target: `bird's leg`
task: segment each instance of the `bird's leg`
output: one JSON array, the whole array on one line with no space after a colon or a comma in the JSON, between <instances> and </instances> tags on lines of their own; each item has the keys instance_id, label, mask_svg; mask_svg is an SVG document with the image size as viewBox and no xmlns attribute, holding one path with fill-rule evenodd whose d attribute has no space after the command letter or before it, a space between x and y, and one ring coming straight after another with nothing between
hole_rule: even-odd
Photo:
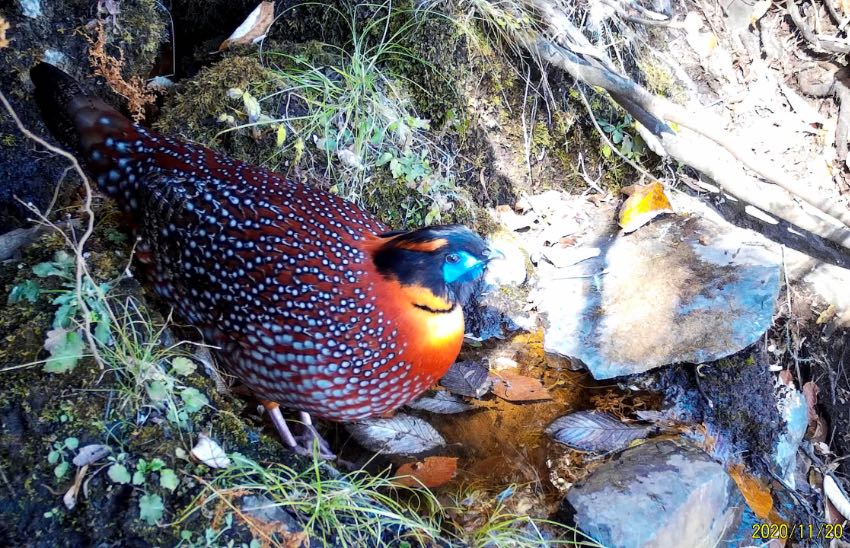
<instances>
[{"instance_id":1,"label":"bird's leg","mask_svg":"<svg viewBox=\"0 0 850 548\"><path fill-rule=\"evenodd\" d=\"M282 440L291 450L298 452L296 449L300 447L289 429L287 424L281 412L278 404L269 401L261 400L262 405L266 409Z\"/></svg>"},{"instance_id":2,"label":"bird's leg","mask_svg":"<svg viewBox=\"0 0 850 548\"><path fill-rule=\"evenodd\" d=\"M292 434L282 413L279 404L265 400L260 400L262 405L266 409L282 440L289 449L295 453L300 455L309 457L313 455L313 440L318 440L319 456L323 459L332 460L337 457L331 450L327 443L316 430L309 415L305 412L300 412L300 416L305 428L305 434L297 438ZM298 439L303 440L303 445L298 443Z\"/></svg>"},{"instance_id":3,"label":"bird's leg","mask_svg":"<svg viewBox=\"0 0 850 548\"><path fill-rule=\"evenodd\" d=\"M304 426L305 432L301 437L304 441L305 446L312 449L314 441L318 444L319 453L321 457L332 461L336 456L332 451L328 443L319 433L314 426L310 414L300 410L299 415L301 421Z\"/></svg>"}]
</instances>

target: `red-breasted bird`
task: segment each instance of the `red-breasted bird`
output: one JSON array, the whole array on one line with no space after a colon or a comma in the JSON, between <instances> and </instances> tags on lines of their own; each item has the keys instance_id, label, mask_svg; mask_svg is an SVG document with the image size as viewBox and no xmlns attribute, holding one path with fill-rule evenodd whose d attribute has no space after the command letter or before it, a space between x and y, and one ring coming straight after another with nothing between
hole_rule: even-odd
<instances>
[{"instance_id":1,"label":"red-breasted bird","mask_svg":"<svg viewBox=\"0 0 850 548\"><path fill-rule=\"evenodd\" d=\"M334 195L198 146L167 137L135 124L101 100L85 93L76 81L53 65L40 63L31 70L37 104L48 127L61 142L73 149L96 182L129 216L140 241L137 257L146 267L156 292L169 301L182 319L201 329L207 341L220 348L218 355L227 369L266 402L286 444L299 449L275 403L333 421L354 421L385 415L418 397L445 373L460 351L464 332L463 305L492 256L484 240L463 225L433 226L407 232L393 232L365 210ZM301 413L306 426L314 433L307 414Z\"/></svg>"}]
</instances>

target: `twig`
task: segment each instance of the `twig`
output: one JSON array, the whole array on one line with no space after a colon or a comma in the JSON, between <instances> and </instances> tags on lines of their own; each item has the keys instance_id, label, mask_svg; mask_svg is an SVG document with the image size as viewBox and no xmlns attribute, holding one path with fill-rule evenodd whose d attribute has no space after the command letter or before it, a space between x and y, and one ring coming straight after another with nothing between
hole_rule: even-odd
<instances>
[{"instance_id":1,"label":"twig","mask_svg":"<svg viewBox=\"0 0 850 548\"><path fill-rule=\"evenodd\" d=\"M793 348L793 342L790 331L790 327L793 317L791 294L791 286L788 274L787 265L785 257L785 245L781 246L781 256L786 289L786 302L788 309L788 318L785 325L786 333L786 341L790 352L794 360L798 386L803 387L803 379L801 374L799 357L795 348Z\"/></svg>"},{"instance_id":2,"label":"twig","mask_svg":"<svg viewBox=\"0 0 850 548\"><path fill-rule=\"evenodd\" d=\"M839 110L835 133L835 144L839 162L846 167L850 149L848 149L848 139L850 139L850 89L841 80L835 79L834 88L835 95L839 103Z\"/></svg>"},{"instance_id":3,"label":"twig","mask_svg":"<svg viewBox=\"0 0 850 548\"><path fill-rule=\"evenodd\" d=\"M91 207L93 195L93 191L88 179L76 158L68 152L49 143L26 128L4 94L0 90L0 101L15 123L21 133L47 150L63 157L69 161L79 176L85 189L85 197L83 207L83 212L87 219L86 229L78 241L73 244L76 260L75 284L77 305L83 316L84 330L87 342L94 358L101 368L105 367L104 363L91 330L91 311L83 296L82 286L84 277L92 279L83 255L83 250L94 229L94 214ZM40 217L50 225L55 227L34 206L30 208ZM99 294L101 291L98 284L91 284ZM64 237L70 242L69 238L60 230Z\"/></svg>"},{"instance_id":4,"label":"twig","mask_svg":"<svg viewBox=\"0 0 850 548\"><path fill-rule=\"evenodd\" d=\"M614 153L634 169L649 179L653 179L653 176L646 170L621 153L621 151L610 141L605 133L599 125L591 106L584 92L580 86L575 86L594 126L601 138Z\"/></svg>"}]
</instances>

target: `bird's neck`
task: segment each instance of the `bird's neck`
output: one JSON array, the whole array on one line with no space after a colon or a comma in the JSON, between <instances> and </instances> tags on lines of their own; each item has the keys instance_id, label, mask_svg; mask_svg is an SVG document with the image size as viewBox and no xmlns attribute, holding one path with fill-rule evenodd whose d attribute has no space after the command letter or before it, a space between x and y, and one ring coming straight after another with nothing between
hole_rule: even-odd
<instances>
[{"instance_id":1,"label":"bird's neck","mask_svg":"<svg viewBox=\"0 0 850 548\"><path fill-rule=\"evenodd\" d=\"M402 285L397 280L383 278L379 285L382 302L394 320L400 333L400 340L406 341L407 346L404 352L404 359L420 374L428 380L429 385L436 383L445 373L457 357L462 344L464 332L464 319L462 307L435 294L426 287L414 285Z\"/></svg>"}]
</instances>

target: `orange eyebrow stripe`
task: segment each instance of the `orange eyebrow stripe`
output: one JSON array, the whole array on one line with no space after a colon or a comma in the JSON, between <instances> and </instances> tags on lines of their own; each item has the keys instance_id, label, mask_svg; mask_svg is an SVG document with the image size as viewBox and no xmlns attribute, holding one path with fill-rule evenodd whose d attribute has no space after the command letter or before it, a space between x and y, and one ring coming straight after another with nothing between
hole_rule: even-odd
<instances>
[{"instance_id":1,"label":"orange eyebrow stripe","mask_svg":"<svg viewBox=\"0 0 850 548\"><path fill-rule=\"evenodd\" d=\"M402 242L394 245L399 248L413 251L424 252L432 252L448 245L448 241L442 237L437 239L421 242Z\"/></svg>"}]
</instances>

